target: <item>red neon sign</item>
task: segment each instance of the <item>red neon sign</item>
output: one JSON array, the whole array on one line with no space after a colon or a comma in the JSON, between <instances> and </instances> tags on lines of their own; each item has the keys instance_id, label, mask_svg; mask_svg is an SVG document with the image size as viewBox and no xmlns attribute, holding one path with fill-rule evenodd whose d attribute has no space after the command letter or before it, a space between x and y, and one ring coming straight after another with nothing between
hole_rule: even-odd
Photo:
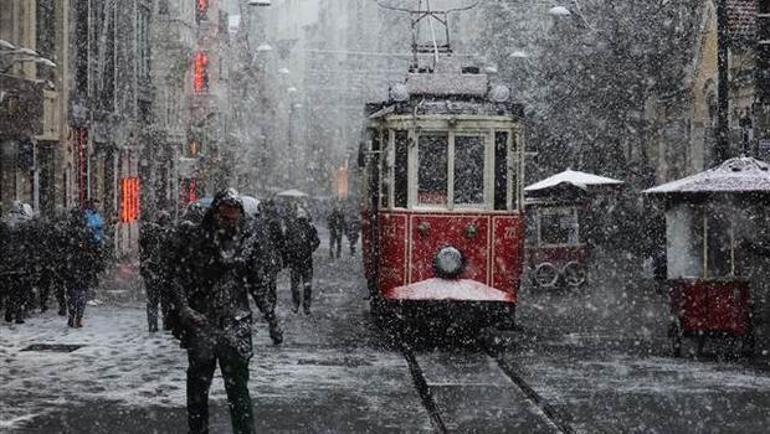
<instances>
[{"instance_id":1,"label":"red neon sign","mask_svg":"<svg viewBox=\"0 0 770 434\"><path fill-rule=\"evenodd\" d=\"M201 93L208 90L208 56L202 52L197 52L194 57L193 72L193 88L196 93Z\"/></svg>"},{"instance_id":2,"label":"red neon sign","mask_svg":"<svg viewBox=\"0 0 770 434\"><path fill-rule=\"evenodd\" d=\"M121 179L121 192L122 194L120 219L122 223L131 223L137 220L139 215L139 179L136 177L127 177Z\"/></svg>"},{"instance_id":3,"label":"red neon sign","mask_svg":"<svg viewBox=\"0 0 770 434\"><path fill-rule=\"evenodd\" d=\"M209 1L207 0L196 0L196 17L199 21L205 19L208 9L209 5Z\"/></svg>"}]
</instances>

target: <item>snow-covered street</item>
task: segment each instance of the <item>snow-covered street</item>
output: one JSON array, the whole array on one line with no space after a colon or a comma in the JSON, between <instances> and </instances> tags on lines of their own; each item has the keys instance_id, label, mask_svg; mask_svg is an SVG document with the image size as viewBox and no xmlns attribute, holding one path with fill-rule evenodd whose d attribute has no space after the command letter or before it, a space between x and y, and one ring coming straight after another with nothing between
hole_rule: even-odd
<instances>
[{"instance_id":1,"label":"snow-covered street","mask_svg":"<svg viewBox=\"0 0 770 434\"><path fill-rule=\"evenodd\" d=\"M499 361L479 349L446 347L416 351L414 366L429 387L429 397L422 396L403 354L384 344L367 311L358 257L329 262L324 245L318 256L317 302L310 317L290 313L286 278L280 283L279 312L287 339L281 347L271 345L265 324L258 323L250 384L259 432L434 432L439 418L449 432L560 432L561 428L512 379L506 369L513 369L556 413L555 420L578 432L764 432L770 412L770 372L759 362L668 357L665 332L655 314L666 307L659 299L624 295L612 300L612 289L588 288L583 294L522 293L518 331L503 334L506 345ZM186 353L168 333L147 334L143 305L136 303L89 306L84 329L69 329L54 312L34 316L25 325L0 324L0 382L0 432L186 432L185 387ZM230 432L223 382L217 373L212 390L212 431ZM72 352L21 351L32 344L82 345ZM606 318L621 313L629 319L628 326L619 327ZM432 414L427 402L435 404L438 417Z\"/></svg>"}]
</instances>

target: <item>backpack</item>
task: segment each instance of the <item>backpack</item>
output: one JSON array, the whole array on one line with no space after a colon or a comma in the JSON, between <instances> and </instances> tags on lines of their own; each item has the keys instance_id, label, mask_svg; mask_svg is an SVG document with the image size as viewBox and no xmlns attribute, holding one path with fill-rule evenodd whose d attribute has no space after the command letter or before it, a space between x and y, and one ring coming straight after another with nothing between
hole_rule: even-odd
<instances>
[{"instance_id":1,"label":"backpack","mask_svg":"<svg viewBox=\"0 0 770 434\"><path fill-rule=\"evenodd\" d=\"M98 212L88 209L86 209L84 213L85 223L90 235L90 240L93 245L100 246L102 245L104 238L103 220L101 216Z\"/></svg>"}]
</instances>

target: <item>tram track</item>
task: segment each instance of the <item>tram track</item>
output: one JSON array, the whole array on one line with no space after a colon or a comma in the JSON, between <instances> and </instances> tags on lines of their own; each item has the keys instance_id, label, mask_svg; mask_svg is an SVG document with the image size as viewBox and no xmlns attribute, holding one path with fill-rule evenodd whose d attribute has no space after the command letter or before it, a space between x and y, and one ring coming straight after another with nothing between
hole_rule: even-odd
<instances>
[{"instance_id":1,"label":"tram track","mask_svg":"<svg viewBox=\"0 0 770 434\"><path fill-rule=\"evenodd\" d=\"M572 427L558 411L540 394L524 379L515 365L503 357L499 352L495 351L492 347L485 345L484 348L488 356L494 359L500 369L521 391L530 402L541 411L544 419L560 433L565 434L574 434L575 430Z\"/></svg>"},{"instance_id":2,"label":"tram track","mask_svg":"<svg viewBox=\"0 0 770 434\"><path fill-rule=\"evenodd\" d=\"M492 361L502 375L512 383L513 387L532 408L537 410L532 412L548 427L550 432L554 432L562 434L574 434L575 431L566 418L525 380L520 368L513 363L505 359L504 354L486 342L478 342L481 353ZM426 376L425 371L413 349L408 343L400 342L400 350L410 370L414 385L429 416L433 430L438 433L446 433L451 432L446 421L446 410L440 407L430 383ZM506 381L501 379L498 384L505 384Z\"/></svg>"}]
</instances>

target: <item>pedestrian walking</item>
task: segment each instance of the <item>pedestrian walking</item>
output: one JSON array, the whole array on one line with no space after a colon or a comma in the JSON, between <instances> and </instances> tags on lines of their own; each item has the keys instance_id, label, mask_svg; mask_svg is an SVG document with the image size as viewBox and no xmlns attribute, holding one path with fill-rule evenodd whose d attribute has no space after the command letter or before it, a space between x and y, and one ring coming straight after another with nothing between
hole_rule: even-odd
<instances>
[{"instance_id":1,"label":"pedestrian walking","mask_svg":"<svg viewBox=\"0 0 770 434\"><path fill-rule=\"evenodd\" d=\"M63 249L65 253L63 260L66 265L63 278L67 296L68 327L81 328L87 302L88 290L95 284L96 274L96 267L94 263L95 239L81 210L73 209L70 213L66 230L66 243Z\"/></svg>"},{"instance_id":2,"label":"pedestrian walking","mask_svg":"<svg viewBox=\"0 0 770 434\"><path fill-rule=\"evenodd\" d=\"M140 273L145 284L146 300L146 308L149 333L158 332L158 311L161 306L162 321L164 329L168 329L168 299L163 288L167 283L167 265L164 260L163 252L166 246L170 221L169 213L159 212L155 221L145 221L142 225L139 238L140 256Z\"/></svg>"},{"instance_id":3,"label":"pedestrian walking","mask_svg":"<svg viewBox=\"0 0 770 434\"><path fill-rule=\"evenodd\" d=\"M11 255L4 254L0 256L0 310L7 309L10 297L10 286L12 282L12 270ZM11 231L0 213L0 251L7 252L11 249ZM9 319L7 315L5 319Z\"/></svg>"},{"instance_id":4,"label":"pedestrian walking","mask_svg":"<svg viewBox=\"0 0 770 434\"><path fill-rule=\"evenodd\" d=\"M31 221L33 217L32 208L27 204L15 201L12 206L11 211L5 216L4 221L7 226L6 242L7 246L3 253L5 260L7 292L5 303L5 318L6 322L24 323L25 308L33 300L34 267L32 254L34 250L30 244L32 240Z\"/></svg>"},{"instance_id":5,"label":"pedestrian walking","mask_svg":"<svg viewBox=\"0 0 770 434\"><path fill-rule=\"evenodd\" d=\"M305 209L299 208L295 216L287 221L286 252L287 265L290 269L291 286L293 305L293 312L297 313L301 304L306 315L310 313L312 297L313 261L313 253L318 249L320 242L316 228L312 223ZM300 285L303 289L300 295Z\"/></svg>"},{"instance_id":6,"label":"pedestrian walking","mask_svg":"<svg viewBox=\"0 0 770 434\"><path fill-rule=\"evenodd\" d=\"M256 252L247 245L251 235L241 199L235 190L229 189L217 194L200 225L186 225L184 232L185 239L176 246L182 250L178 254L180 268L176 275L185 274L174 288L175 305L183 328L183 346L187 348L189 365L187 372L187 401L189 430L193 433L207 433L209 420L208 397L213 375L218 362L225 384L234 433L254 433L253 409L247 385L249 376L248 362L252 355L252 313L249 305L247 284L259 259L252 256Z\"/></svg>"},{"instance_id":7,"label":"pedestrian walking","mask_svg":"<svg viewBox=\"0 0 770 434\"><path fill-rule=\"evenodd\" d=\"M283 333L278 321L275 311L277 300L277 277L283 267L284 233L277 212L273 215L269 202L262 207L261 203L259 215L252 219L252 235L249 241L249 248L253 250L252 257L258 258L259 263L254 265L256 273L251 273L252 279L249 283L249 288L256 305L262 313L269 327L269 333L274 345L280 345L283 341Z\"/></svg>"},{"instance_id":8,"label":"pedestrian walking","mask_svg":"<svg viewBox=\"0 0 770 434\"><path fill-rule=\"evenodd\" d=\"M336 252L336 258L340 258L342 246L341 245L343 235L345 231L345 218L341 207L339 204L335 204L327 219L328 228L330 233L330 258L335 260L335 250Z\"/></svg>"},{"instance_id":9,"label":"pedestrian walking","mask_svg":"<svg viewBox=\"0 0 770 434\"><path fill-rule=\"evenodd\" d=\"M348 238L350 255L353 256L356 254L356 247L358 243L360 235L361 225L361 221L356 209L352 206L350 210L346 219L346 237Z\"/></svg>"}]
</instances>

